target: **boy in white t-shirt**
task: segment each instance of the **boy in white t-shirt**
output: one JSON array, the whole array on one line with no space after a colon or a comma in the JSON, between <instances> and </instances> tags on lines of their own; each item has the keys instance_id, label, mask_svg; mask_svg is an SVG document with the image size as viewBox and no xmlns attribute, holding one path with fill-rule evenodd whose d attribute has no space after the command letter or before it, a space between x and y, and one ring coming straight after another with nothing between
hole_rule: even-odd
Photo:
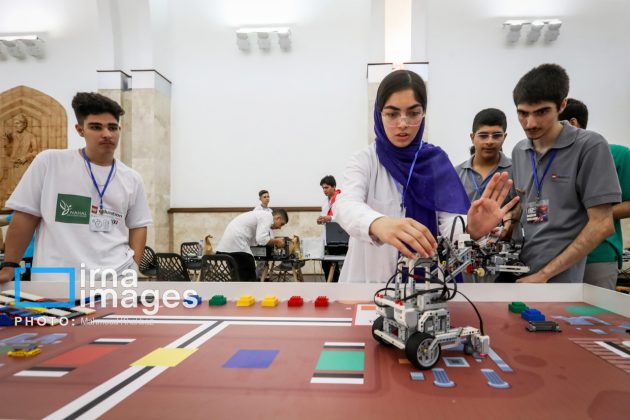
<instances>
[{"instance_id":1,"label":"boy in white t-shirt","mask_svg":"<svg viewBox=\"0 0 630 420\"><path fill-rule=\"evenodd\" d=\"M147 227L153 223L141 177L138 173L113 157L120 138L119 120L125 111L114 101L97 93L77 93L71 102L77 119L76 130L86 143L85 149L45 150L36 157L5 204L15 212L6 237L5 258L0 270L0 283L13 280L15 268L36 229L37 229L33 267L74 267L77 275L82 266L88 269L113 269L120 275L125 269L136 268L146 243ZM40 276L33 274L33 280Z\"/></svg>"}]
</instances>

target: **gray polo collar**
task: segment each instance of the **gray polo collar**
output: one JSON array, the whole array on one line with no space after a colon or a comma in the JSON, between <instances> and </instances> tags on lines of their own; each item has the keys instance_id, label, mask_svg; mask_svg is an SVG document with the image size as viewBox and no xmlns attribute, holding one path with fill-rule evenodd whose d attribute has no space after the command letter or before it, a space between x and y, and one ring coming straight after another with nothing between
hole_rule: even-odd
<instances>
[{"instance_id":1,"label":"gray polo collar","mask_svg":"<svg viewBox=\"0 0 630 420\"><path fill-rule=\"evenodd\" d=\"M559 121L564 126L560 134L550 148L551 149L559 149L571 146L575 141L577 137L578 133L580 129L577 128L568 123L568 121ZM520 143L519 148L523 150L534 150L531 139L524 139L527 140Z\"/></svg>"},{"instance_id":2,"label":"gray polo collar","mask_svg":"<svg viewBox=\"0 0 630 420\"><path fill-rule=\"evenodd\" d=\"M512 166L512 164L511 159L506 156L503 152L500 152L500 160L497 166L497 168L507 168ZM472 169L472 163L474 156L473 154L468 160L463 163L461 167L464 169Z\"/></svg>"}]
</instances>

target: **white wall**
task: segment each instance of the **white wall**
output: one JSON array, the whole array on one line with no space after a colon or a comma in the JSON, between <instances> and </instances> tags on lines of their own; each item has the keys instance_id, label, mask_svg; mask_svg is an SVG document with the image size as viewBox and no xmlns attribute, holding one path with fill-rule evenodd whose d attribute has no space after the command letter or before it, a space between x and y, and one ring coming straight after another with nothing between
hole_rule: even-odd
<instances>
[{"instance_id":1,"label":"white wall","mask_svg":"<svg viewBox=\"0 0 630 420\"><path fill-rule=\"evenodd\" d=\"M172 114L172 207L243 206L256 204L259 188L270 189L274 206L318 205L322 197L318 181L329 172L340 178L349 155L365 145L369 132L367 125L366 63L384 60L384 0L186 0L0 0L0 34L38 33L46 40L46 58L0 61L0 92L23 83L59 99L69 114L69 147L78 147L84 143L74 132L70 100L77 90L97 90L97 70L155 68L173 81ZM510 94L518 79L533 66L553 61L566 67L571 77L571 95L586 102L591 112L589 127L604 134L612 142L630 145L626 121L630 108L630 53L630 31L625 20L630 14L630 2L615 0L465 0L414 0L412 7L412 61L430 60L428 128L429 140L444 147L455 164L467 158L468 135L473 116L480 109L493 106L503 109L508 116L507 152L522 136ZM559 39L550 45L543 44L507 46L501 24L508 18L558 17L564 21ZM241 26L288 24L293 32L293 49L285 54L274 45L271 53L263 54L254 46L248 55L237 49L234 30Z\"/></svg>"},{"instance_id":2,"label":"white wall","mask_svg":"<svg viewBox=\"0 0 630 420\"><path fill-rule=\"evenodd\" d=\"M276 1L220 0L213 1L191 0L181 7L179 2L171 2L169 12L173 45L171 54L173 88L172 107L172 207L250 206L258 202L257 191L262 188L270 189L272 206L306 206L319 204L323 197L318 181L326 174L334 174L340 179L349 155L365 144L366 67L369 51L370 2L362 0L308 0ZM243 53L236 46L235 31L239 26L288 25L292 32L292 50L282 53L274 42L270 53L262 53L254 42L250 53Z\"/></svg>"},{"instance_id":3,"label":"white wall","mask_svg":"<svg viewBox=\"0 0 630 420\"><path fill-rule=\"evenodd\" d=\"M532 68L542 63L553 62L565 67L571 79L570 95L584 101L590 109L589 129L601 132L610 142L630 146L628 133L627 116L630 112L630 56L628 48L630 44L630 32L627 20L630 15L630 2L614 0L532 0L525 2L518 0L427 0L427 49L430 76L427 120L430 140L444 148L455 165L468 157L466 146L470 145L469 135L474 115L483 108L494 107L502 109L508 117L508 137L504 149L510 153L514 143L525 137L517 119L511 93L519 78ZM557 17L563 21L559 38L548 46L540 40L535 45L526 45L522 40L513 46L507 46L501 26L505 20L515 18L538 18Z\"/></svg>"},{"instance_id":4,"label":"white wall","mask_svg":"<svg viewBox=\"0 0 630 420\"><path fill-rule=\"evenodd\" d=\"M96 1L57 0L53 1L45 0L0 0L0 35L25 34L36 34L46 41L46 56L41 59L28 58L24 60L18 60L12 57L0 62L0 92L4 91L19 85L29 86L55 98L66 110L68 121L68 146L72 148L84 145L84 141L74 131L74 115L70 104L73 97L77 91L94 91L97 87L97 77L96 70L99 59L99 31Z\"/></svg>"}]
</instances>

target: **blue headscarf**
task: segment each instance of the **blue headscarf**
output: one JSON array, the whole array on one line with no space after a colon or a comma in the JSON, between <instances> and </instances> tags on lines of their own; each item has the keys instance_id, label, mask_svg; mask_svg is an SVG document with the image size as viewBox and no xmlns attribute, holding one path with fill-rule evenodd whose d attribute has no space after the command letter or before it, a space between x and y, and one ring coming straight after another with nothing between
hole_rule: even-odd
<instances>
[{"instance_id":1,"label":"blue headscarf","mask_svg":"<svg viewBox=\"0 0 630 420\"><path fill-rule=\"evenodd\" d=\"M376 150L379 161L403 188L403 200L406 210L406 217L412 218L426 226L436 237L438 232L437 219L437 211L459 214L466 214L470 206L470 202L459 177L445 152L440 148L422 141L424 129L424 118L416 136L408 146L401 148L394 146L389 140L385 132L380 111L377 103L375 103L374 114L376 141ZM413 170L410 169L413 164Z\"/></svg>"}]
</instances>

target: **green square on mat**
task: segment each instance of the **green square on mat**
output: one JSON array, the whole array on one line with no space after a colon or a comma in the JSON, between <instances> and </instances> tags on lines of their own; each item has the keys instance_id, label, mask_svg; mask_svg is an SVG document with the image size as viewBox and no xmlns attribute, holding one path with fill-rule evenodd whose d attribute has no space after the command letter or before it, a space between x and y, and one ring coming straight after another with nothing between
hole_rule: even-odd
<instances>
[{"instance_id":1,"label":"green square on mat","mask_svg":"<svg viewBox=\"0 0 630 420\"><path fill-rule=\"evenodd\" d=\"M0 355L1 355L13 350L14 349L10 346L0 346Z\"/></svg>"},{"instance_id":2,"label":"green square on mat","mask_svg":"<svg viewBox=\"0 0 630 420\"><path fill-rule=\"evenodd\" d=\"M572 306L564 309L569 312L576 315L585 316L592 316L603 313L611 313L607 310L596 306Z\"/></svg>"},{"instance_id":3,"label":"green square on mat","mask_svg":"<svg viewBox=\"0 0 630 420\"><path fill-rule=\"evenodd\" d=\"M354 371L364 371L364 352L360 351L322 351L315 370L331 370Z\"/></svg>"}]
</instances>

